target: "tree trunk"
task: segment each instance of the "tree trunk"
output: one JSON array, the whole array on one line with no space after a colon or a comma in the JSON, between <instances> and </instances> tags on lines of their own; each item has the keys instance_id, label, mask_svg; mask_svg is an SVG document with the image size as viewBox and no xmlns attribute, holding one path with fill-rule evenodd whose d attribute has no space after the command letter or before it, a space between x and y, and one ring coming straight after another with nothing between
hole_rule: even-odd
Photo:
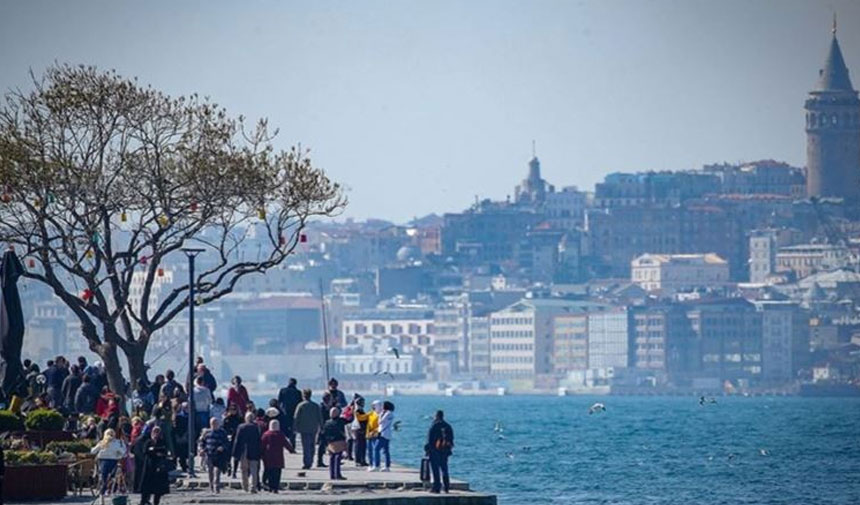
<instances>
[{"instance_id":1,"label":"tree trunk","mask_svg":"<svg viewBox=\"0 0 860 505\"><path fill-rule=\"evenodd\" d=\"M129 348L125 349L125 353L129 368L129 373L131 388L136 388L139 379L146 377L145 361L145 354L146 348L143 346L136 345Z\"/></svg>"},{"instance_id":2,"label":"tree trunk","mask_svg":"<svg viewBox=\"0 0 860 505\"><path fill-rule=\"evenodd\" d=\"M115 394L123 398L119 405L124 405L124 400L126 396L125 382L123 378L121 365L118 356L117 345L109 343L103 343L94 349L96 353L100 356L104 364L110 390Z\"/></svg>"}]
</instances>

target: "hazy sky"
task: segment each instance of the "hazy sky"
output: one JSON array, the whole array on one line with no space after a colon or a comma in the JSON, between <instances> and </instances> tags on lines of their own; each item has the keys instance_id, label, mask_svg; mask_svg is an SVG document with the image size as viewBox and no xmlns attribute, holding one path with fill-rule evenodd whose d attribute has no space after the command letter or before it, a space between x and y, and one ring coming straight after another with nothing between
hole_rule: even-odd
<instances>
[{"instance_id":1,"label":"hazy sky","mask_svg":"<svg viewBox=\"0 0 860 505\"><path fill-rule=\"evenodd\" d=\"M557 186L576 185L589 189L608 172L692 168L711 162L775 158L802 166L805 156L802 107L806 92L813 86L829 45L832 12L839 13L839 37L856 88L860 81L860 1L473 1L233 1L0 1L0 89L27 84L28 68L39 72L54 61L91 64L114 69L173 94L207 94L236 114L267 118L280 129L279 147L299 142L311 147L316 162L349 188L349 217L378 217L402 221L431 212L461 211L477 196L503 199L525 175L534 138L545 178Z\"/></svg>"}]
</instances>

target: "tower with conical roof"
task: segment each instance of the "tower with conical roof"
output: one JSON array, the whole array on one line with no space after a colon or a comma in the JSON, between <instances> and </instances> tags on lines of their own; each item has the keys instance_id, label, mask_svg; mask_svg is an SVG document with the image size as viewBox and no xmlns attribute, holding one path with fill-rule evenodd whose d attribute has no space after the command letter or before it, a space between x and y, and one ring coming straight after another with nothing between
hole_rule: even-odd
<instances>
[{"instance_id":1,"label":"tower with conical roof","mask_svg":"<svg viewBox=\"0 0 860 505\"><path fill-rule=\"evenodd\" d=\"M824 67L819 73L819 80L815 90L811 91L805 103L807 143L807 197L840 197L853 201L860 201L860 102L857 91L853 89L849 74L836 35L836 20L834 16L831 43Z\"/></svg>"},{"instance_id":2,"label":"tower with conical roof","mask_svg":"<svg viewBox=\"0 0 860 505\"><path fill-rule=\"evenodd\" d=\"M545 202L547 193L554 191L554 187L548 183L541 177L540 168L540 163L536 155L534 140L532 146L532 157L528 164L529 169L527 177L515 189L515 202L519 204L534 205L539 205Z\"/></svg>"}]
</instances>

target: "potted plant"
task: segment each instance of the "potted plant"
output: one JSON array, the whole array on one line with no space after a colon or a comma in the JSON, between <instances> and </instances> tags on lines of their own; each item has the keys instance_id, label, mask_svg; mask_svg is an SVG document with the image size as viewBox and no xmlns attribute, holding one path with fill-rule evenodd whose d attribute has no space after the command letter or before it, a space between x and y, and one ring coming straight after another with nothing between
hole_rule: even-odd
<instances>
[{"instance_id":1,"label":"potted plant","mask_svg":"<svg viewBox=\"0 0 860 505\"><path fill-rule=\"evenodd\" d=\"M62 430L65 420L63 416L58 412L50 409L38 409L30 412L27 416L24 422L25 426L28 431L28 437L32 442L37 444L41 447L45 447L48 443L55 441L67 441L72 439L72 434Z\"/></svg>"},{"instance_id":2,"label":"potted plant","mask_svg":"<svg viewBox=\"0 0 860 505\"><path fill-rule=\"evenodd\" d=\"M17 451L13 450L5 452L5 472L3 488L3 502L29 500L47 500L62 499L66 494L66 480L67 466L58 463L56 455L48 451Z\"/></svg>"}]
</instances>

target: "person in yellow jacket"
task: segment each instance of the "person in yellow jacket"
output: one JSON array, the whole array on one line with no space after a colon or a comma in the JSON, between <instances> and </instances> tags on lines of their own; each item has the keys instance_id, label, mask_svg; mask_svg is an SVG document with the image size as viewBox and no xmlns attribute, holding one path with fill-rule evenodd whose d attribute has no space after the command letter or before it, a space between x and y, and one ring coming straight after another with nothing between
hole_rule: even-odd
<instances>
[{"instance_id":1,"label":"person in yellow jacket","mask_svg":"<svg viewBox=\"0 0 860 505\"><path fill-rule=\"evenodd\" d=\"M378 399L372 402L370 411L363 416L366 420L367 458L369 462L368 472L377 471L379 467L379 462L374 459L376 445L380 434L379 425L379 421L382 404ZM359 422L363 422L365 420L358 416Z\"/></svg>"}]
</instances>

